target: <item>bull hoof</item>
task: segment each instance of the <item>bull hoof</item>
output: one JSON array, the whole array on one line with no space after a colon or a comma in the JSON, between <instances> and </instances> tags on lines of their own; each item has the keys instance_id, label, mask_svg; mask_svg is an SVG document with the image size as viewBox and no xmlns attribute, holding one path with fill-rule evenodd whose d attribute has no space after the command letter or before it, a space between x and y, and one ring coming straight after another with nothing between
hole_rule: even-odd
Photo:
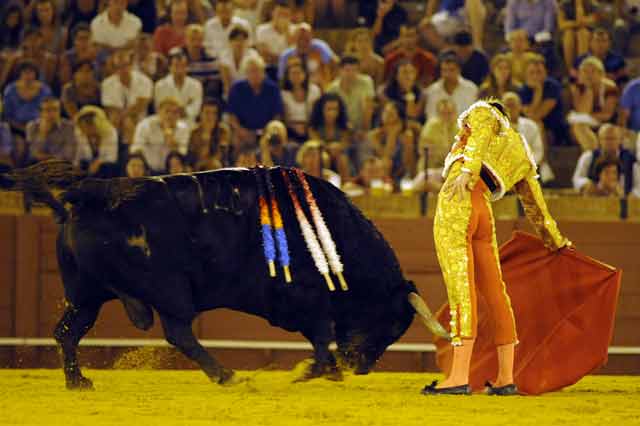
<instances>
[{"instance_id":1,"label":"bull hoof","mask_svg":"<svg viewBox=\"0 0 640 426\"><path fill-rule=\"evenodd\" d=\"M343 381L344 379L342 372L337 366L322 365L314 363L307 367L301 376L297 378L292 382L296 383L300 383L310 381L310 380L323 377L329 380L334 381Z\"/></svg>"},{"instance_id":2,"label":"bull hoof","mask_svg":"<svg viewBox=\"0 0 640 426\"><path fill-rule=\"evenodd\" d=\"M333 381L340 382L344 380L344 377L342 372L339 367L335 366L331 367L329 367L327 372L325 373L324 377L328 380Z\"/></svg>"},{"instance_id":3,"label":"bull hoof","mask_svg":"<svg viewBox=\"0 0 640 426\"><path fill-rule=\"evenodd\" d=\"M235 380L234 379L235 375L234 371L229 369L223 368L220 373L218 379L218 384L223 385L230 385L235 384Z\"/></svg>"},{"instance_id":4,"label":"bull hoof","mask_svg":"<svg viewBox=\"0 0 640 426\"><path fill-rule=\"evenodd\" d=\"M81 376L76 379L68 380L66 383L66 388L70 390L93 390L93 382L89 379Z\"/></svg>"}]
</instances>

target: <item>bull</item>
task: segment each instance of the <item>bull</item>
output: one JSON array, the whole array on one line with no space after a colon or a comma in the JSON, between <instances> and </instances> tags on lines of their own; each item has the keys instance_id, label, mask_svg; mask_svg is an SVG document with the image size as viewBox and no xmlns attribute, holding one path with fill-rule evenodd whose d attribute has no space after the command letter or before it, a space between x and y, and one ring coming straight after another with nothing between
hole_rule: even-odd
<instances>
[{"instance_id":1,"label":"bull","mask_svg":"<svg viewBox=\"0 0 640 426\"><path fill-rule=\"evenodd\" d=\"M119 299L134 326L147 331L153 324L155 310L160 320L166 340L198 365L211 380L221 384L232 382L234 371L223 366L201 346L192 331L192 322L201 312L224 307L265 318L271 325L302 334L312 344L314 361L300 379L305 380L322 376L336 380L342 379L340 365L352 366L357 374L367 374L386 349L403 335L416 315L435 333L446 336L445 332L433 318L413 283L405 279L393 250L378 231L338 188L322 180L307 175L307 180L327 223L344 264L344 277L349 286L348 291L329 291L323 278L316 269L301 234L283 174L291 171L278 168L267 170L280 208L289 245L293 282L288 284L280 273L274 278L267 273L260 231L256 184L253 171L246 169L224 169L199 173L132 179L127 178L99 179L84 177L63 160L50 160L0 175L0 189L22 192L52 208L59 226L56 243L58 265L64 288L67 306L53 334L61 350L67 389L92 388L92 381L82 375L76 354L79 342L95 323L102 305L110 300ZM334 340L337 345L337 354L343 362L339 363L328 347ZM54 196L55 187L63 191Z\"/></svg>"}]
</instances>

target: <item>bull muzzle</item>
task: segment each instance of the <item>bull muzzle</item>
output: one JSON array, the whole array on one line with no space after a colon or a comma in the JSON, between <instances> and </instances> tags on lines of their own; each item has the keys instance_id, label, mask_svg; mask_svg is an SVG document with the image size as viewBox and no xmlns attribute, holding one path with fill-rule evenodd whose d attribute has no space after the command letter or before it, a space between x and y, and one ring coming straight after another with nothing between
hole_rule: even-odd
<instances>
[{"instance_id":1,"label":"bull muzzle","mask_svg":"<svg viewBox=\"0 0 640 426\"><path fill-rule=\"evenodd\" d=\"M423 298L413 291L408 296L408 301L413 307L423 324L434 334L439 337L449 340L451 340L451 336L437 320L433 315Z\"/></svg>"}]
</instances>

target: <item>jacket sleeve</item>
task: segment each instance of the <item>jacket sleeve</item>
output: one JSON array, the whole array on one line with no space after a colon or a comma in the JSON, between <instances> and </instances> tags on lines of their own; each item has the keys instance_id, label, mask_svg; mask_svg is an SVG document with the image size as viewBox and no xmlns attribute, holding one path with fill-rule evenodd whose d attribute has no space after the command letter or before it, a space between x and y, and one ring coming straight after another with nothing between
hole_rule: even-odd
<instances>
[{"instance_id":1,"label":"jacket sleeve","mask_svg":"<svg viewBox=\"0 0 640 426\"><path fill-rule=\"evenodd\" d=\"M463 165L461 170L471 174L471 180L468 186L473 187L479 179L483 161L489 144L499 131L500 125L497 119L489 109L484 107L479 107L472 110L465 119L465 125L469 127L470 133L463 151Z\"/></svg>"},{"instance_id":2,"label":"jacket sleeve","mask_svg":"<svg viewBox=\"0 0 640 426\"><path fill-rule=\"evenodd\" d=\"M555 221L550 214L543 196L542 191L537 179L533 175L520 181L515 185L515 189L523 206L527 218L532 224L544 242L546 247L552 250L556 250L571 244L569 240L562 236Z\"/></svg>"}]
</instances>

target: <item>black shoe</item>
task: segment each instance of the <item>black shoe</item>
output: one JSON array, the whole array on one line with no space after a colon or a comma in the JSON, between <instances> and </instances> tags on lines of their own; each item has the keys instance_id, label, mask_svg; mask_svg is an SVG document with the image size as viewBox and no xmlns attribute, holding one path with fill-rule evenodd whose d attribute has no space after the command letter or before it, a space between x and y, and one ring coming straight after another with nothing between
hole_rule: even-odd
<instances>
[{"instance_id":1,"label":"black shoe","mask_svg":"<svg viewBox=\"0 0 640 426\"><path fill-rule=\"evenodd\" d=\"M487 388L487 395L508 396L519 395L518 387L514 384L511 384L499 387L494 387L490 382L486 382L485 385Z\"/></svg>"},{"instance_id":2,"label":"black shoe","mask_svg":"<svg viewBox=\"0 0 640 426\"><path fill-rule=\"evenodd\" d=\"M424 395L471 395L471 389L468 384L464 385L451 387L441 388L436 388L438 381L432 381L431 385L427 385L422 389L421 393Z\"/></svg>"}]
</instances>

